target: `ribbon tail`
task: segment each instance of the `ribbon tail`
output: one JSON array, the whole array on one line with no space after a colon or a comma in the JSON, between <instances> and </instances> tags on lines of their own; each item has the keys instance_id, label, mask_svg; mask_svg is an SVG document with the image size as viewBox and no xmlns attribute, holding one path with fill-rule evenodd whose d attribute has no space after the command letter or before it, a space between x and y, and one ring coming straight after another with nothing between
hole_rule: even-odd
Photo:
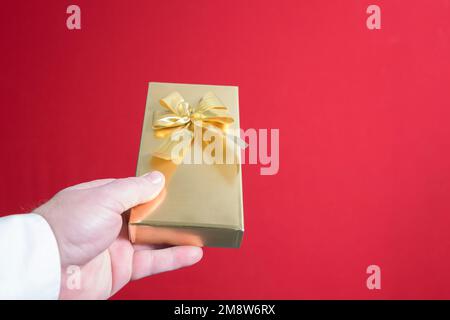
<instances>
[{"instance_id":1,"label":"ribbon tail","mask_svg":"<svg viewBox=\"0 0 450 320\"><path fill-rule=\"evenodd\" d=\"M225 133L224 136L226 142L225 143L226 152L231 152L233 156L234 162L239 164L241 160L240 154L241 150L243 150L248 147L248 144L238 136L233 134L227 133Z\"/></svg>"},{"instance_id":2,"label":"ribbon tail","mask_svg":"<svg viewBox=\"0 0 450 320\"><path fill-rule=\"evenodd\" d=\"M204 128L208 131L212 132L215 137L222 140L222 144L224 159L223 163L220 159L216 159L222 163L233 164L240 163L240 150L245 148L249 145L245 141L241 139L238 135L233 132L224 131L219 128L212 125L208 125Z\"/></svg>"},{"instance_id":3,"label":"ribbon tail","mask_svg":"<svg viewBox=\"0 0 450 320\"><path fill-rule=\"evenodd\" d=\"M248 144L242 139L237 135L228 134L228 132L226 135L228 139L232 139L235 144L241 149L246 149L248 146Z\"/></svg>"},{"instance_id":4,"label":"ribbon tail","mask_svg":"<svg viewBox=\"0 0 450 320\"><path fill-rule=\"evenodd\" d=\"M190 149L193 138L192 132L185 127L183 129L177 130L173 132L170 136L165 137L160 145L156 149L153 154L156 157L166 160L172 160L175 164L180 164Z\"/></svg>"}]
</instances>

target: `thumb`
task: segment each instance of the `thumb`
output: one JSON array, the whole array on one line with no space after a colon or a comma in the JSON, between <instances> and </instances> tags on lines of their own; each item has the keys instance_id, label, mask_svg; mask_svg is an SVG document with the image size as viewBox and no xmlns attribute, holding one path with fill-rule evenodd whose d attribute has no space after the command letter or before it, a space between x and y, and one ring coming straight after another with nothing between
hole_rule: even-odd
<instances>
[{"instance_id":1,"label":"thumb","mask_svg":"<svg viewBox=\"0 0 450 320\"><path fill-rule=\"evenodd\" d=\"M100 186L96 188L98 192L98 196L107 202L108 207L120 214L137 205L143 203L153 200L161 191L164 187L165 179L163 174L157 171L153 171L140 177L135 177L116 179L106 184Z\"/></svg>"}]
</instances>

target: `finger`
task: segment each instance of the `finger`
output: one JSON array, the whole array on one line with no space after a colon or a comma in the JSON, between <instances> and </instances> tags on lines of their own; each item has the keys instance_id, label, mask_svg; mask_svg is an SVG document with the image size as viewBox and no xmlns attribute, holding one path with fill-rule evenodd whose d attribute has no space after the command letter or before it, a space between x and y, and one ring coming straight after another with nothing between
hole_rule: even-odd
<instances>
[{"instance_id":1,"label":"finger","mask_svg":"<svg viewBox=\"0 0 450 320\"><path fill-rule=\"evenodd\" d=\"M152 172L140 177L134 177L114 180L97 188L98 196L103 201L107 202L107 205L115 211L121 213L139 204L147 202L154 199L161 191L163 189L165 180L163 174L157 171Z\"/></svg>"},{"instance_id":2,"label":"finger","mask_svg":"<svg viewBox=\"0 0 450 320\"><path fill-rule=\"evenodd\" d=\"M63 190L79 190L92 188L101 186L109 183L117 179L98 179L100 180L96 180L82 183L69 187Z\"/></svg>"},{"instance_id":3,"label":"finger","mask_svg":"<svg viewBox=\"0 0 450 320\"><path fill-rule=\"evenodd\" d=\"M111 258L111 274L112 278L111 295L114 294L127 284L130 281L132 272L132 266L134 251L132 246L127 238L121 236L115 240L108 250Z\"/></svg>"},{"instance_id":4,"label":"finger","mask_svg":"<svg viewBox=\"0 0 450 320\"><path fill-rule=\"evenodd\" d=\"M155 274L173 270L192 265L198 262L203 257L203 252L201 248L192 246L178 246L157 250L143 250L134 252L133 259L132 275L130 279L135 280Z\"/></svg>"}]
</instances>

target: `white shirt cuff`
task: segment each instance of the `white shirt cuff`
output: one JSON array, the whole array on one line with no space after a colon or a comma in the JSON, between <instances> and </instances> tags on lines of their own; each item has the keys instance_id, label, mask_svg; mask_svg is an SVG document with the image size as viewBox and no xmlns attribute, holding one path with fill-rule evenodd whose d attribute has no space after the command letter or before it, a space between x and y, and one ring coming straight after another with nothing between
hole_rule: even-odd
<instances>
[{"instance_id":1,"label":"white shirt cuff","mask_svg":"<svg viewBox=\"0 0 450 320\"><path fill-rule=\"evenodd\" d=\"M60 291L61 271L60 259L58 247L54 234L46 220L40 215L31 213L27 214L13 215L0 218L0 299L57 299Z\"/></svg>"}]
</instances>

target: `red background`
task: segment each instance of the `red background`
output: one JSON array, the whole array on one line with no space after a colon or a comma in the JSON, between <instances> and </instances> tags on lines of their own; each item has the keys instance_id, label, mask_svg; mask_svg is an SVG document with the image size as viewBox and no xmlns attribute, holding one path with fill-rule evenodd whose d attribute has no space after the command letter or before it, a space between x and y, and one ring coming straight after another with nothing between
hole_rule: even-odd
<instances>
[{"instance_id":1,"label":"red background","mask_svg":"<svg viewBox=\"0 0 450 320\"><path fill-rule=\"evenodd\" d=\"M76 0L82 11L82 30L70 32L66 27L68 1L22 1L3 1L0 10L1 57L0 116L1 159L0 212L5 214L29 211L63 187L98 178L132 176L135 171L148 81L236 85L240 87L241 120L243 128L280 128L280 172L274 176L261 176L257 165L244 166L244 199L246 231L242 248L238 250L206 248L204 260L195 267L155 276L131 284L114 297L119 298L289 298L450 298L450 125L449 67L450 47L450 2L444 0L424 1L381 0L315 1L96 1ZM366 7L376 3L382 8L382 30L372 32L366 28ZM380 265L382 274L382 289L371 291L366 288L366 267L371 264Z\"/></svg>"}]
</instances>

